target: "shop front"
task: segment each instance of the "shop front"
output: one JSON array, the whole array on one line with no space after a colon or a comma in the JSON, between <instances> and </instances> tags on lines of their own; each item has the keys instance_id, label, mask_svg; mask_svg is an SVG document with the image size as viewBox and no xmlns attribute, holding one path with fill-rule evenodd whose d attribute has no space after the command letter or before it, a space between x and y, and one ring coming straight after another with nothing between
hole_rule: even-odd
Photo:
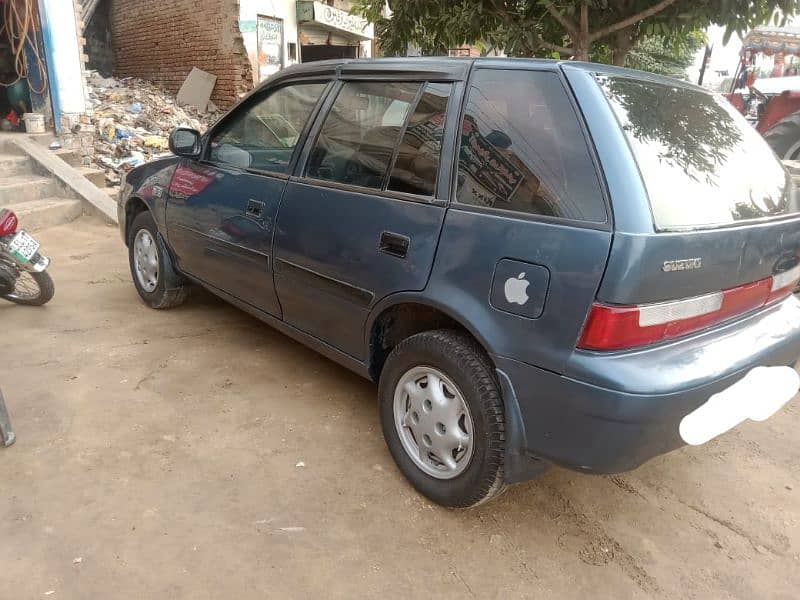
<instances>
[{"instance_id":1,"label":"shop front","mask_svg":"<svg viewBox=\"0 0 800 600\"><path fill-rule=\"evenodd\" d=\"M358 58L372 57L372 42L374 35L374 26L365 19L338 8L316 1L297 1L297 12L299 56L300 62L310 62L329 59Z\"/></svg>"}]
</instances>

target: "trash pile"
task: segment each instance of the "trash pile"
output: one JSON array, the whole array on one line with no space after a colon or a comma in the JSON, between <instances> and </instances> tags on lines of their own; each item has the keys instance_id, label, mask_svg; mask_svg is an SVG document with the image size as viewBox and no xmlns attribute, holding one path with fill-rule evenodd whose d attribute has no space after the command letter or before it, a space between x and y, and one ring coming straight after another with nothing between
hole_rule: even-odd
<instances>
[{"instance_id":1,"label":"trash pile","mask_svg":"<svg viewBox=\"0 0 800 600\"><path fill-rule=\"evenodd\" d=\"M94 127L94 160L106 173L107 185L119 185L121 175L138 166L156 158L170 155L168 148L168 136L174 128L180 126L193 128L202 132L219 118L220 112L209 102L209 111L201 112L191 106L178 106L173 96L154 84L134 78L104 78L91 71L88 79L91 105L93 109L92 123Z\"/></svg>"}]
</instances>

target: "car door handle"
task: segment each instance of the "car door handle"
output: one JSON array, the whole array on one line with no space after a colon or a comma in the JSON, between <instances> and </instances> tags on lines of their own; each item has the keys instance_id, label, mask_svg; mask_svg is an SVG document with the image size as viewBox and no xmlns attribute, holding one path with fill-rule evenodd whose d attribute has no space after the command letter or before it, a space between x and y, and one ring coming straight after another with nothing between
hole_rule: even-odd
<instances>
[{"instance_id":1,"label":"car door handle","mask_svg":"<svg viewBox=\"0 0 800 600\"><path fill-rule=\"evenodd\" d=\"M247 201L246 211L246 215L253 218L257 219L261 219L263 215L264 203L256 200L251 199Z\"/></svg>"},{"instance_id":2,"label":"car door handle","mask_svg":"<svg viewBox=\"0 0 800 600\"><path fill-rule=\"evenodd\" d=\"M406 236L391 232L385 231L381 233L379 247L380 252L404 259L407 255L410 243L410 238Z\"/></svg>"}]
</instances>

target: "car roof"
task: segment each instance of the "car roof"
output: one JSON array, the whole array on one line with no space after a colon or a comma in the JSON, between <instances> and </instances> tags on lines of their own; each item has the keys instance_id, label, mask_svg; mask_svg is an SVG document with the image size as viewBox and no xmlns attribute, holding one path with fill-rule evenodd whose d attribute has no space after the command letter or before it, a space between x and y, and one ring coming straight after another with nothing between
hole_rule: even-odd
<instances>
[{"instance_id":1,"label":"car roof","mask_svg":"<svg viewBox=\"0 0 800 600\"><path fill-rule=\"evenodd\" d=\"M534 67L538 70L572 70L589 72L595 74L624 77L707 92L708 90L688 82L655 74L610 65L586 62L531 58L485 57L393 57L391 58L357 59L337 59L298 64L284 68L275 75L261 84L259 88L286 77L319 76L332 76L375 80L388 79L401 79L455 81L466 80L473 66L479 67L506 68Z\"/></svg>"}]
</instances>

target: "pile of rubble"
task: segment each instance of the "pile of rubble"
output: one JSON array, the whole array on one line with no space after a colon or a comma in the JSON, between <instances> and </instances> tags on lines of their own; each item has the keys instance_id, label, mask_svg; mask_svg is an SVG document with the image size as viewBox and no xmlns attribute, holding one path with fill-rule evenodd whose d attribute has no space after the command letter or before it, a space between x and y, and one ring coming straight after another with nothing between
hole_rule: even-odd
<instances>
[{"instance_id":1,"label":"pile of rubble","mask_svg":"<svg viewBox=\"0 0 800 600\"><path fill-rule=\"evenodd\" d=\"M175 127L181 126L193 128L202 132L219 118L220 112L209 102L209 111L201 112L190 106L178 106L173 96L151 83L133 78L114 79L101 77L90 71L89 82L90 101L93 111L92 122L94 133L94 161L106 171L107 184L117 185L122 174L137 166L159 157L168 156L168 136Z\"/></svg>"}]
</instances>

